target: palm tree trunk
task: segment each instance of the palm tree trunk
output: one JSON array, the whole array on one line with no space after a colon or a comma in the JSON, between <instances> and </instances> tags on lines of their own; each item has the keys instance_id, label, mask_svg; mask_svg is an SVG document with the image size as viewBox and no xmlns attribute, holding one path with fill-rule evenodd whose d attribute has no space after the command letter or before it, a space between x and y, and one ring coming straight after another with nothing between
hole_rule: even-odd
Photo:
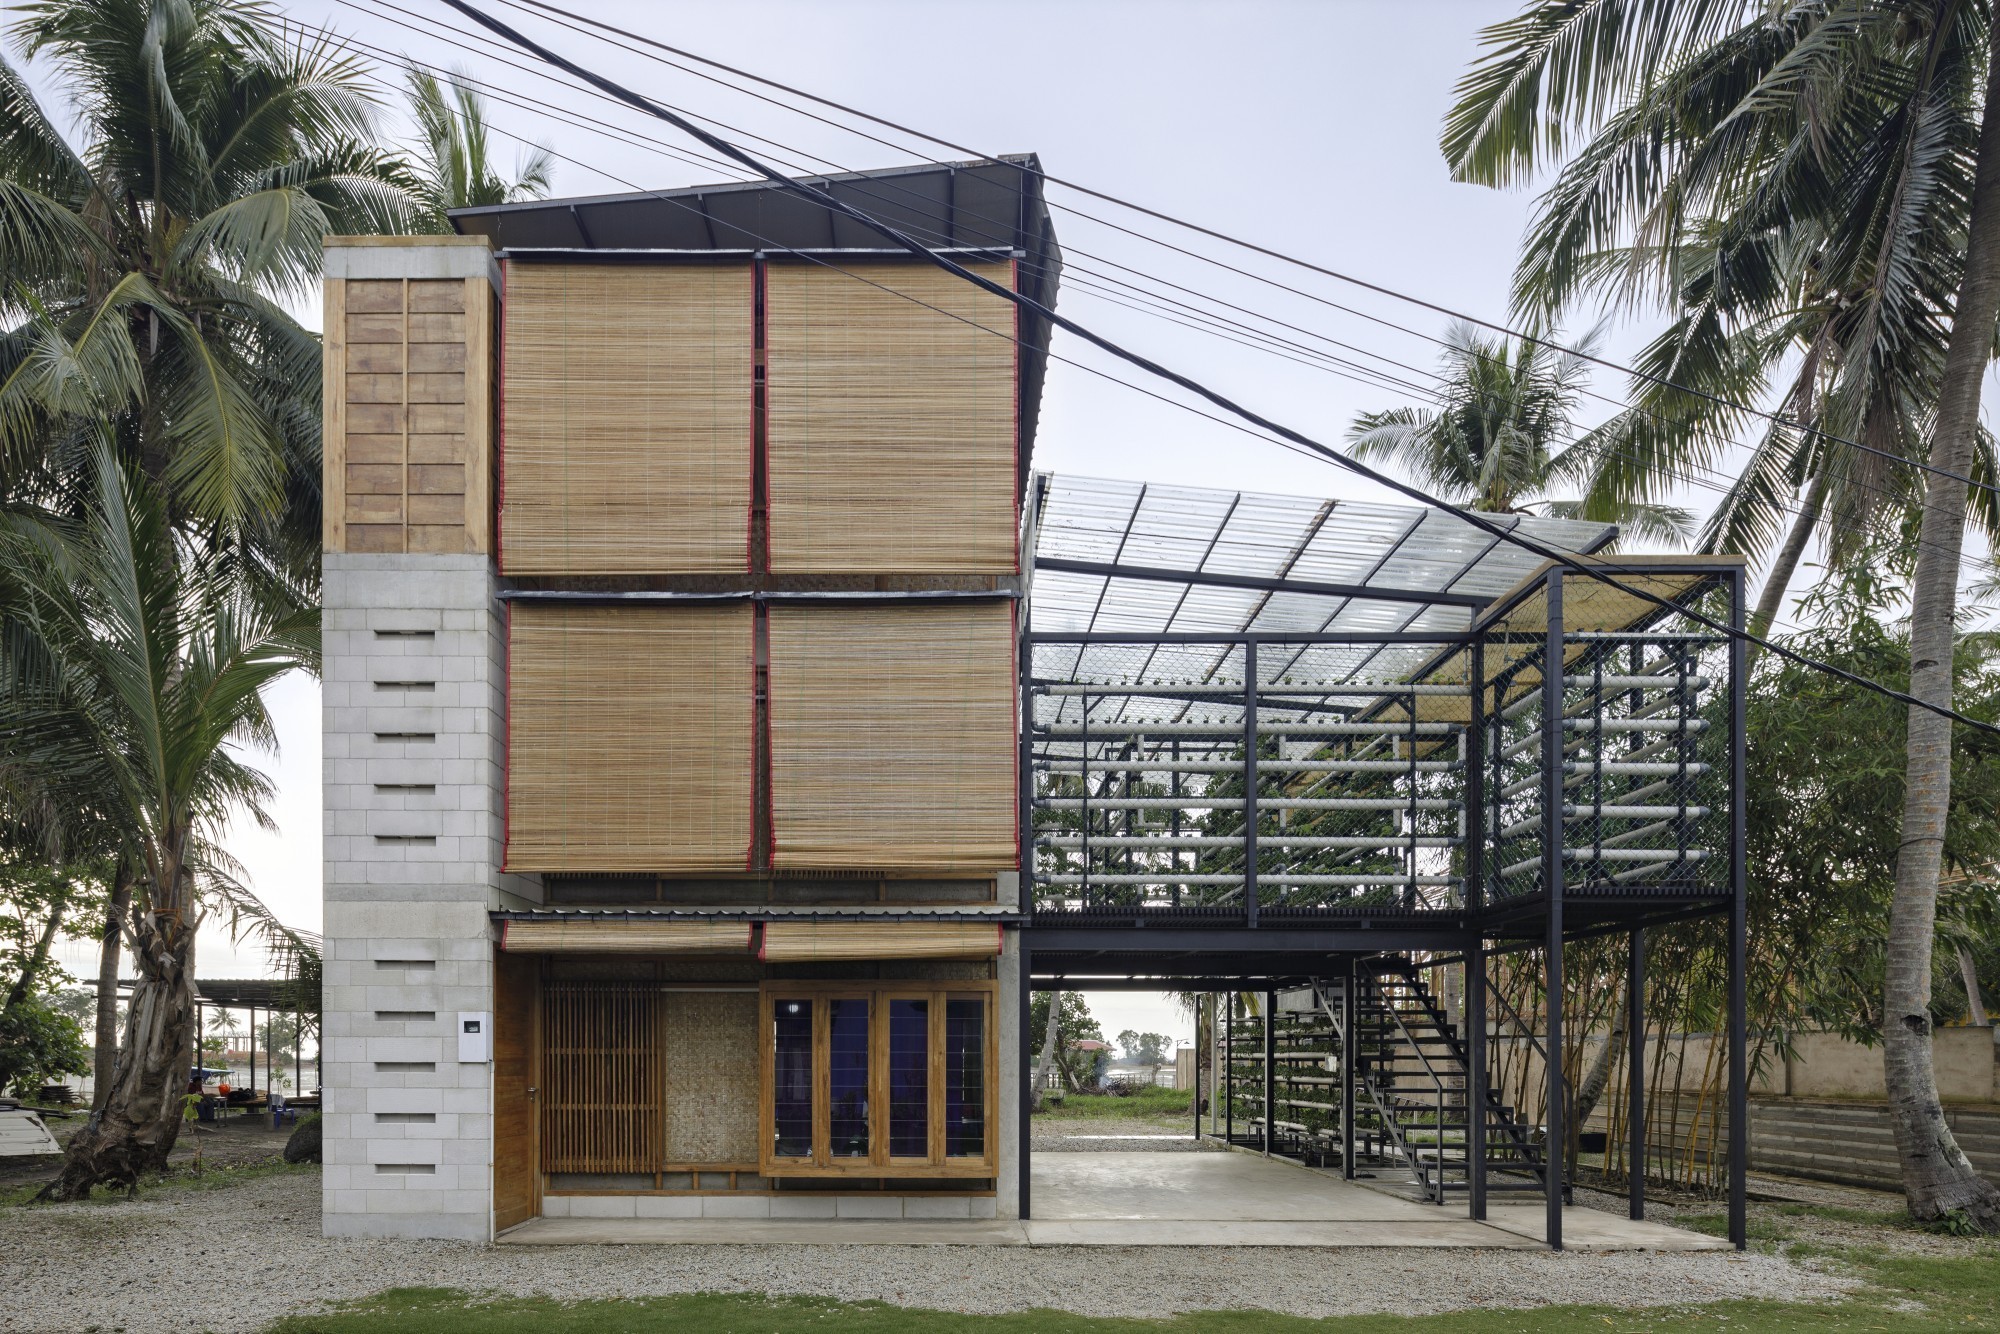
<instances>
[{"instance_id":1,"label":"palm tree trunk","mask_svg":"<svg viewBox=\"0 0 2000 1334\"><path fill-rule=\"evenodd\" d=\"M1989 1232L2000 1232L2000 1193L1975 1172L1945 1121L1936 1085L1930 1015L1936 900L1951 787L1952 731L1950 720L1913 705L1908 714L1905 799L1885 960L1883 1033L1885 1080L1904 1186L1912 1216L1923 1222L1958 1213ZM1968 499L1965 481L1973 455L1983 379L2000 310L2000 20L1989 24L1989 60L1965 267L1940 387L1921 524L1918 557L1912 584L1910 693L1918 700L1945 707L1953 703L1956 596Z\"/></svg>"},{"instance_id":2,"label":"palm tree trunk","mask_svg":"<svg viewBox=\"0 0 2000 1334\"><path fill-rule=\"evenodd\" d=\"M1621 987L1608 1036L1577 1087L1570 1111L1572 1134L1579 1133L1608 1087L1610 1072L1617 1054L1624 1046L1623 1041L1630 1018L1627 1003L1627 988Z\"/></svg>"},{"instance_id":3,"label":"palm tree trunk","mask_svg":"<svg viewBox=\"0 0 2000 1334\"><path fill-rule=\"evenodd\" d=\"M1050 991L1049 996L1049 1008L1042 1049L1032 1076L1031 1109L1040 1110L1046 1088L1048 1075L1060 1044L1060 991Z\"/></svg>"},{"instance_id":4,"label":"palm tree trunk","mask_svg":"<svg viewBox=\"0 0 2000 1334\"><path fill-rule=\"evenodd\" d=\"M10 988L0 1012L0 1019L9 1014L31 994L35 979L47 965L53 942L66 915L68 888L65 882L59 884L50 902L49 916L35 942L19 976Z\"/></svg>"},{"instance_id":5,"label":"palm tree trunk","mask_svg":"<svg viewBox=\"0 0 2000 1334\"><path fill-rule=\"evenodd\" d=\"M1965 945L1959 944L1956 949L1962 980L1967 994L1969 1022L1974 1026L1985 1027L1989 1025L1989 1018L1983 1000L1972 955Z\"/></svg>"},{"instance_id":6,"label":"palm tree trunk","mask_svg":"<svg viewBox=\"0 0 2000 1334\"><path fill-rule=\"evenodd\" d=\"M1793 525L1760 589L1759 599L1748 626L1750 633L1761 638L1766 636L1776 619L1819 518L1829 485L1829 473L1822 468L1812 479ZM1745 671L1754 663L1759 649L1755 643L1746 647Z\"/></svg>"},{"instance_id":7,"label":"palm tree trunk","mask_svg":"<svg viewBox=\"0 0 2000 1334\"><path fill-rule=\"evenodd\" d=\"M132 873L129 861L121 856L117 866L107 907L101 947L96 1004L95 1043L93 1066L93 1111L101 1111L112 1081L113 1068L118 1049L117 994L122 935L132 898Z\"/></svg>"},{"instance_id":8,"label":"palm tree trunk","mask_svg":"<svg viewBox=\"0 0 2000 1334\"><path fill-rule=\"evenodd\" d=\"M135 1191L140 1176L163 1169L182 1125L182 1095L188 1081L194 1032L194 930L176 916L143 914L133 925L134 957L139 977L130 1001L125 1036L97 1110L69 1142L60 1174L36 1196L44 1200L73 1200L87 1197L96 1185L120 1185Z\"/></svg>"}]
</instances>

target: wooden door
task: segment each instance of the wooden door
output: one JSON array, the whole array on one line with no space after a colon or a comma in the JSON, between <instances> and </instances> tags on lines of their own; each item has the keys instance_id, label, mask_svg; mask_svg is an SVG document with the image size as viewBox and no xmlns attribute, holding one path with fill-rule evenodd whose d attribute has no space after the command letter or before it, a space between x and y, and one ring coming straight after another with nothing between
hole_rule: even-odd
<instances>
[{"instance_id":1,"label":"wooden door","mask_svg":"<svg viewBox=\"0 0 2000 1334\"><path fill-rule=\"evenodd\" d=\"M498 953L495 960L494 1041L494 1229L497 1234L539 1214L540 1180L536 1107L538 1058L538 962L536 957Z\"/></svg>"}]
</instances>

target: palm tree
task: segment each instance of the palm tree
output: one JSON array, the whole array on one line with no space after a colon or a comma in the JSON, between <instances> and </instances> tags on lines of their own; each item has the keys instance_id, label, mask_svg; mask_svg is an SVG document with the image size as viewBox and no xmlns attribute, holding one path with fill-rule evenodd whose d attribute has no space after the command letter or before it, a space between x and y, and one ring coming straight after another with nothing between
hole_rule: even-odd
<instances>
[{"instance_id":1,"label":"palm tree","mask_svg":"<svg viewBox=\"0 0 2000 1334\"><path fill-rule=\"evenodd\" d=\"M1636 410L1598 435L1605 454L1590 494L1640 498L1728 462L1727 437L1757 420L1736 405L1778 389L1782 419L1767 426L1704 534L1705 544L1757 554L1779 544L1754 624L1769 625L1808 541L1817 533L1837 560L1866 555L1872 526L1918 520L1917 568L1912 581L1912 695L1948 708L1957 588L1967 511L1993 531L1994 448L1978 429L1978 394L2000 312L2000 41L1989 0L1849 0L1776 8L1751 0L1534 0L1519 17L1486 30L1489 54L1464 77L1444 130L1443 149L1459 178L1499 186L1523 182L1583 140L1541 200L1516 277L1516 305L1547 318L1588 294L1631 308L1662 303L1674 320L1641 361ZM1885 984L1885 1068L1907 1195L1919 1219L1958 1212L2000 1231L2000 1194L1976 1175L1944 1124L1932 1069L1928 1014L1937 885L1950 784L1948 721L1923 707L1909 711L1904 823Z\"/></svg>"},{"instance_id":2,"label":"palm tree","mask_svg":"<svg viewBox=\"0 0 2000 1334\"><path fill-rule=\"evenodd\" d=\"M94 444L106 438L161 489L172 523L202 543L239 550L281 596L316 586L319 521L320 344L280 304L312 290L326 233L399 231L414 209L393 165L373 144L378 101L362 65L328 36L283 29L275 11L257 0L42 0L23 6L10 34L24 59L45 59L73 105L81 141L73 146L15 68L0 60L0 495L75 513L89 492Z\"/></svg>"},{"instance_id":3,"label":"palm tree","mask_svg":"<svg viewBox=\"0 0 2000 1334\"><path fill-rule=\"evenodd\" d=\"M436 233L451 232L447 209L506 203L544 197L551 187L554 159L547 149L533 146L524 152L511 181L500 176L493 163L484 101L466 77L455 73L448 76L449 89L430 71L412 66L407 73L407 90L420 137L410 169L411 187L420 211L415 230Z\"/></svg>"},{"instance_id":4,"label":"palm tree","mask_svg":"<svg viewBox=\"0 0 2000 1334\"><path fill-rule=\"evenodd\" d=\"M43 1195L76 1199L105 1181L127 1183L163 1164L181 1125L179 1097L193 1035L193 966L196 929L211 908L251 922L274 944L293 951L309 943L282 928L238 884L213 839L231 813L247 812L263 824L269 781L233 753L238 743L269 744L272 730L259 692L286 671L317 666L317 614L310 610L275 611L244 576L232 553L195 552L175 536L163 490L120 464L108 443L97 448L93 498L83 520L68 530L14 515L0 534L0 726L10 773L31 775L65 806L99 810L122 831L123 850L136 868L133 911L126 932L139 978L129 1002L126 1035L90 1123L70 1140L61 1175Z\"/></svg>"},{"instance_id":5,"label":"palm tree","mask_svg":"<svg viewBox=\"0 0 2000 1334\"><path fill-rule=\"evenodd\" d=\"M1594 333L1574 352L1557 353L1543 342L1484 337L1470 324L1455 321L1445 335L1435 408L1399 408L1357 416L1346 435L1355 457L1392 462L1415 481L1451 501L1485 512L1522 514L1539 505L1551 514L1616 522L1654 540L1677 540L1692 528L1692 518L1680 509L1628 499L1588 503L1548 498L1548 489L1564 482L1586 482L1597 453L1579 434L1573 418L1589 370L1583 355L1597 345Z\"/></svg>"}]
</instances>

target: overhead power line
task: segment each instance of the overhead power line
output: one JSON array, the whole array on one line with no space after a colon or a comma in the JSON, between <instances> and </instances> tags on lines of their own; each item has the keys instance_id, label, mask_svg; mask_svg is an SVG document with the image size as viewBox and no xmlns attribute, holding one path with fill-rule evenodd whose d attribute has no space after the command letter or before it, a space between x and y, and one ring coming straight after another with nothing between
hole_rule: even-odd
<instances>
[{"instance_id":1,"label":"overhead power line","mask_svg":"<svg viewBox=\"0 0 2000 1334\"><path fill-rule=\"evenodd\" d=\"M1176 283L1071 245L1065 248L1064 274L1086 295L1355 382L1438 401L1441 394L1435 385L1412 383L1398 374L1342 358L1153 290L1113 274L1098 272L1074 261L1079 256L1096 259L1110 267L1218 307L1382 363L1442 386L1445 377L1385 354L1362 347ZM505 66L568 87L574 86L531 67L465 44L464 37L504 52L512 49L509 45L476 33L457 31L390 0L365 0L372 8L353 0L337 0L351 8ZM681 151L661 142L578 112L557 113L544 104L523 101L508 92L482 83L484 94L501 103L690 164L705 165L732 175L743 169L724 159ZM1680 425L1725 447L1744 447L1715 426L1676 423L1660 411L1616 398L1586 386L1579 393L1665 425ZM1709 466L1685 462L1674 473L1675 481L1725 497L1730 493L1727 474ZM848 166L764 136L751 134L752 139L813 160L821 166L800 165L796 157L784 164L806 175L820 174L823 166L839 172L853 171ZM1830 512L1816 516L1815 523L1870 541L1893 535L1877 526L1843 520ZM1439 346L1454 346L1439 337L1332 302L1323 303ZM392 62L432 69L451 76L455 72L436 69L412 60L408 55L356 42L352 43ZM660 101L661 106L722 129L745 134L750 133L720 120ZM1849 485L1899 504L1905 497L1865 481L1853 478ZM734 84L657 57L648 57L669 67L692 73L735 91L750 92ZM777 99L751 93L766 102L841 129L837 122L796 109ZM847 188L853 193L889 204L895 202L858 182L849 182ZM1605 459L1630 459L1637 456L1630 448L1595 447ZM869 182L915 201L916 195L889 178ZM1777 499L1778 510L1794 520L1803 516L1802 507ZM1014 224L971 209L968 217L1010 227ZM585 90L592 98L621 106L630 104L592 89ZM2000 575L2000 567L1973 557L1968 563ZM388 10L426 25L423 29L379 11ZM901 152L906 150L878 137L852 132ZM612 179L617 179L599 169L567 157L563 158ZM1105 377L1128 388L1137 388L1126 381ZM1474 351L1481 360L1492 361L1490 354ZM1169 306L1187 314L1194 322L1181 318ZM1137 304L1124 298L1127 293L1139 299ZM567 23L561 25L578 32L585 31ZM930 235L929 229L917 229L919 235ZM1081 281L1079 273L1098 281ZM1517 401L1501 394L1501 401Z\"/></svg>"},{"instance_id":2,"label":"overhead power line","mask_svg":"<svg viewBox=\"0 0 2000 1334\"><path fill-rule=\"evenodd\" d=\"M1823 430L1786 415L1721 396L1392 288L1020 163L1004 162L995 156L807 91L539 0L499 0L513 8L559 16L572 31L579 24L716 68L952 151L1035 175L1041 180L1294 267L1583 360L1588 363L1751 416L1908 467L1939 475L2000 496L2000 488L1930 463ZM1324 300L1275 280L1067 206L1052 205L1188 257L1313 300ZM905 153L911 150L794 107L801 114ZM1356 310L1349 312L1367 320L1377 318ZM727 85L699 71L687 71ZM687 69L671 61L661 61L674 68ZM443 2L464 9L453 0Z\"/></svg>"},{"instance_id":3,"label":"overhead power line","mask_svg":"<svg viewBox=\"0 0 2000 1334\"><path fill-rule=\"evenodd\" d=\"M882 221L813 186L791 177L679 115L561 56L463 0L443 0L453 8L548 63L677 128L789 192L857 222L920 259L1046 320L1105 352L1204 399L1222 410L1422 504L1450 514L1495 538L1572 569L1580 575L1687 618L1737 642L1757 645L1776 656L1998 737L1999 727L1827 663L1818 661L1618 579L1607 571L1636 572L1616 565L1580 565L1563 552L1522 536L1480 513L1451 504L1362 463L1306 435L1240 405L1219 392L1128 349L1028 297L983 277Z\"/></svg>"}]
</instances>

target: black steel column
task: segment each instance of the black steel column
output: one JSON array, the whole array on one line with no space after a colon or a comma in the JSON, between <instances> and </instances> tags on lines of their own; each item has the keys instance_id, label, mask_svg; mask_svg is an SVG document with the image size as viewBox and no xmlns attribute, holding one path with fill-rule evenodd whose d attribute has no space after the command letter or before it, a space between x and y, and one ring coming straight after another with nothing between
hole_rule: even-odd
<instances>
[{"instance_id":1,"label":"black steel column","mask_svg":"<svg viewBox=\"0 0 2000 1334\"><path fill-rule=\"evenodd\" d=\"M1258 749L1257 719L1258 705L1257 648L1255 640L1243 641L1244 683L1244 884L1246 925L1257 927L1259 914L1257 769Z\"/></svg>"},{"instance_id":2,"label":"black steel column","mask_svg":"<svg viewBox=\"0 0 2000 1334\"><path fill-rule=\"evenodd\" d=\"M1268 1158L1273 1154L1276 1145L1275 1130L1276 1083L1275 1076L1276 1049L1275 1038L1275 989L1264 992L1263 1064L1263 1155Z\"/></svg>"},{"instance_id":3,"label":"black steel column","mask_svg":"<svg viewBox=\"0 0 2000 1334\"><path fill-rule=\"evenodd\" d=\"M1343 1155L1343 1178L1352 1180L1355 1175L1355 1119L1354 1115L1357 1005L1356 990L1358 976L1354 956L1347 957L1341 1004L1342 1015L1341 1034L1341 1119Z\"/></svg>"},{"instance_id":4,"label":"black steel column","mask_svg":"<svg viewBox=\"0 0 2000 1334\"><path fill-rule=\"evenodd\" d=\"M1026 930L1017 929L1013 934L1017 952L1018 1002L1020 1032L1019 1051L1020 1078L1019 1117L1016 1170L1017 1174L1018 1218L1030 1218L1032 1114L1035 1098L1031 1029L1032 980L1031 953ZM1051 992L1051 1006L1059 1004L1060 994Z\"/></svg>"},{"instance_id":5,"label":"black steel column","mask_svg":"<svg viewBox=\"0 0 2000 1334\"><path fill-rule=\"evenodd\" d=\"M1628 1214L1636 1221L1645 1217L1646 1124L1644 1062L1646 1049L1645 976L1645 933L1642 927L1630 933L1626 1006L1628 1030Z\"/></svg>"},{"instance_id":6,"label":"black steel column","mask_svg":"<svg viewBox=\"0 0 2000 1334\"><path fill-rule=\"evenodd\" d=\"M1469 1218L1483 1222L1487 1214L1487 1062L1486 1005L1487 965L1483 937L1475 932L1466 953L1465 972L1467 1067L1467 1159ZM1469 809L1478 813L1476 804Z\"/></svg>"},{"instance_id":7,"label":"black steel column","mask_svg":"<svg viewBox=\"0 0 2000 1334\"><path fill-rule=\"evenodd\" d=\"M1034 906L1033 755L1034 703L1032 688L1033 674L1033 649L1026 641L1021 608L1016 604L1016 644L1020 708L1017 791L1018 873L1017 910L1024 916L1031 916ZM1084 695L1083 701L1087 706L1089 697Z\"/></svg>"},{"instance_id":8,"label":"black steel column","mask_svg":"<svg viewBox=\"0 0 2000 1334\"><path fill-rule=\"evenodd\" d=\"M1542 746L1543 758L1543 878L1546 908L1546 1083L1545 1200L1547 1244L1556 1251L1562 1248L1562 1210L1567 1148L1566 1087L1563 1068L1563 887L1564 801L1563 734L1565 655L1562 607L1562 572L1559 568L1547 576L1545 599L1548 619L1543 664Z\"/></svg>"},{"instance_id":9,"label":"black steel column","mask_svg":"<svg viewBox=\"0 0 2000 1334\"><path fill-rule=\"evenodd\" d=\"M1747 1248L1746 1183L1748 1145L1746 972L1747 968L1746 763L1747 682L1745 678L1745 646L1742 638L1732 636L1729 647L1730 693L1729 715L1730 771L1730 859L1731 891L1728 995L1729 1015L1729 1238L1739 1250ZM1745 573L1739 566L1730 579L1730 626L1739 633L1744 627Z\"/></svg>"},{"instance_id":10,"label":"black steel column","mask_svg":"<svg viewBox=\"0 0 2000 1334\"><path fill-rule=\"evenodd\" d=\"M1238 994L1232 991L1228 994L1226 1007L1227 1019L1224 1029L1224 1074L1223 1095L1225 1144L1234 1145L1234 1087L1236 1080L1233 1053L1234 1023Z\"/></svg>"},{"instance_id":11,"label":"black steel column","mask_svg":"<svg viewBox=\"0 0 2000 1334\"><path fill-rule=\"evenodd\" d=\"M1484 856L1486 844L1485 774L1486 732L1483 638L1474 638L1470 648L1469 705L1466 756L1466 792L1462 815L1461 842L1465 902L1475 920L1484 907Z\"/></svg>"}]
</instances>

